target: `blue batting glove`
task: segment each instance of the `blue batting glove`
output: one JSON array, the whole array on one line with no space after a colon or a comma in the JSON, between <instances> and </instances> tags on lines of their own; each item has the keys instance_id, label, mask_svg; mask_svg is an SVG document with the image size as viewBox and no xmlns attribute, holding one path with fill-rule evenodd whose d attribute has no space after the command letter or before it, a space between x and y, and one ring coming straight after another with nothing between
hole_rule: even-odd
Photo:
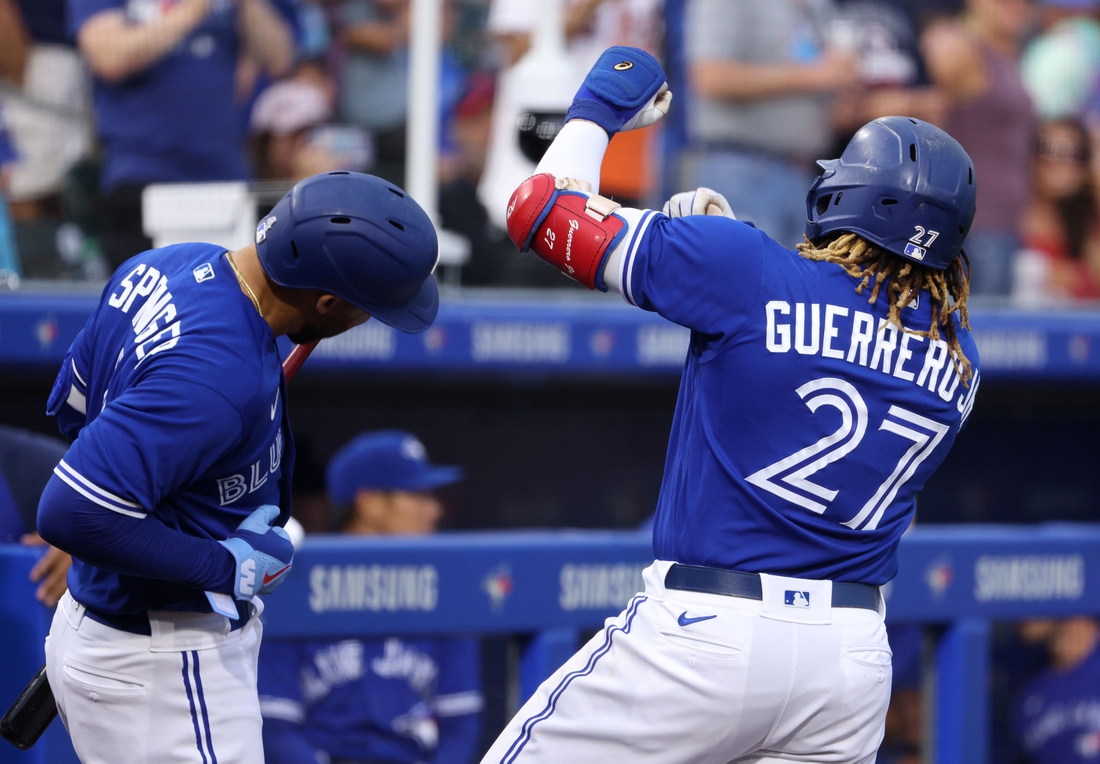
<instances>
[{"instance_id":1,"label":"blue batting glove","mask_svg":"<svg viewBox=\"0 0 1100 764\"><path fill-rule=\"evenodd\" d=\"M667 113L672 94L667 87L667 76L659 63L653 56L638 48L615 46L606 50L589 72L568 110L566 120L581 119L593 122L603 128L610 136L618 132L646 127L656 122Z\"/></svg>"},{"instance_id":2,"label":"blue batting glove","mask_svg":"<svg viewBox=\"0 0 1100 764\"><path fill-rule=\"evenodd\" d=\"M250 514L226 540L217 542L228 548L236 563L236 573L234 583L234 595L237 600L248 600L258 594L269 594L285 579L291 568L294 548L287 533L283 528L271 525L279 517L280 509L272 505L263 505Z\"/></svg>"}]
</instances>

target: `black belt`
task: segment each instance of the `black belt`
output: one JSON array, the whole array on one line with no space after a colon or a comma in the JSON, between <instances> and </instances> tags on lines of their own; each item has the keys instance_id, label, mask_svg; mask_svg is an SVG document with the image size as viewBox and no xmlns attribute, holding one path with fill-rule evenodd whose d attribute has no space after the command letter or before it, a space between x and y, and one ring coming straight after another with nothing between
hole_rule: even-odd
<instances>
[{"instance_id":1,"label":"black belt","mask_svg":"<svg viewBox=\"0 0 1100 764\"><path fill-rule=\"evenodd\" d=\"M698 592L758 600L763 600L761 579L759 574L700 566L673 563L665 576L665 586L669 589ZM878 611L880 604L880 595L878 587L865 584L846 582L832 582L832 607L861 608Z\"/></svg>"},{"instance_id":2,"label":"black belt","mask_svg":"<svg viewBox=\"0 0 1100 764\"><path fill-rule=\"evenodd\" d=\"M147 612L132 614L109 614L93 610L85 606L85 616L99 623L118 630L138 635L151 636L151 629ZM234 631L244 626L250 615L250 605L246 602L237 601L238 618L230 622L230 631Z\"/></svg>"}]
</instances>

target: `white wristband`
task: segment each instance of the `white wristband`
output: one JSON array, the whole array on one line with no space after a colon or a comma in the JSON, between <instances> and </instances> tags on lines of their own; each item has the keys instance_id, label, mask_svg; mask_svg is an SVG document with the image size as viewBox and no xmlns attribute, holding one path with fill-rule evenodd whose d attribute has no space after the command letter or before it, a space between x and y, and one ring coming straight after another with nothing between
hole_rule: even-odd
<instances>
[{"instance_id":1,"label":"white wristband","mask_svg":"<svg viewBox=\"0 0 1100 764\"><path fill-rule=\"evenodd\" d=\"M577 119L566 122L537 166L536 173L550 173L556 178L572 178L590 183L592 194L599 194L600 172L604 155L609 143L609 137L603 128L591 122Z\"/></svg>"}]
</instances>

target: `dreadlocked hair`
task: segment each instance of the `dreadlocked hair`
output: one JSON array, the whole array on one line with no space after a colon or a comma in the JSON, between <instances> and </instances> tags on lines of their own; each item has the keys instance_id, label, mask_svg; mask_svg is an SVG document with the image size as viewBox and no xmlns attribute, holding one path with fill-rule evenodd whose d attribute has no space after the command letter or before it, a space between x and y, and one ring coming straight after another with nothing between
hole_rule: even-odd
<instances>
[{"instance_id":1,"label":"dreadlocked hair","mask_svg":"<svg viewBox=\"0 0 1100 764\"><path fill-rule=\"evenodd\" d=\"M960 325L969 331L968 303L970 280L970 263L964 251L946 269L941 271L917 264L870 243L855 233L842 233L816 245L807 238L796 246L800 255L811 260L835 263L859 281L855 291L861 295L866 288L870 291L868 303L875 304L884 287L889 304L888 320L902 331L937 341L942 335L947 342L952 362L964 385L968 388L972 375L972 365L961 349L952 316L957 313ZM932 298L932 320L928 331L916 331L903 326L900 312L918 297L923 289L929 290Z\"/></svg>"}]
</instances>

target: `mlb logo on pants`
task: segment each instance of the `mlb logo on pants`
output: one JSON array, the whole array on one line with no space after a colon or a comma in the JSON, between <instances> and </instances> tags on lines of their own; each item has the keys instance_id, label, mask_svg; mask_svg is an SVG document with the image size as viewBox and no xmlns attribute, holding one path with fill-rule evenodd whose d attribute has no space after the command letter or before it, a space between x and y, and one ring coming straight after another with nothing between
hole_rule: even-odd
<instances>
[{"instance_id":1,"label":"mlb logo on pants","mask_svg":"<svg viewBox=\"0 0 1100 764\"><path fill-rule=\"evenodd\" d=\"M810 596L808 591L786 590L784 597L784 602L785 606L808 608L810 607Z\"/></svg>"}]
</instances>

